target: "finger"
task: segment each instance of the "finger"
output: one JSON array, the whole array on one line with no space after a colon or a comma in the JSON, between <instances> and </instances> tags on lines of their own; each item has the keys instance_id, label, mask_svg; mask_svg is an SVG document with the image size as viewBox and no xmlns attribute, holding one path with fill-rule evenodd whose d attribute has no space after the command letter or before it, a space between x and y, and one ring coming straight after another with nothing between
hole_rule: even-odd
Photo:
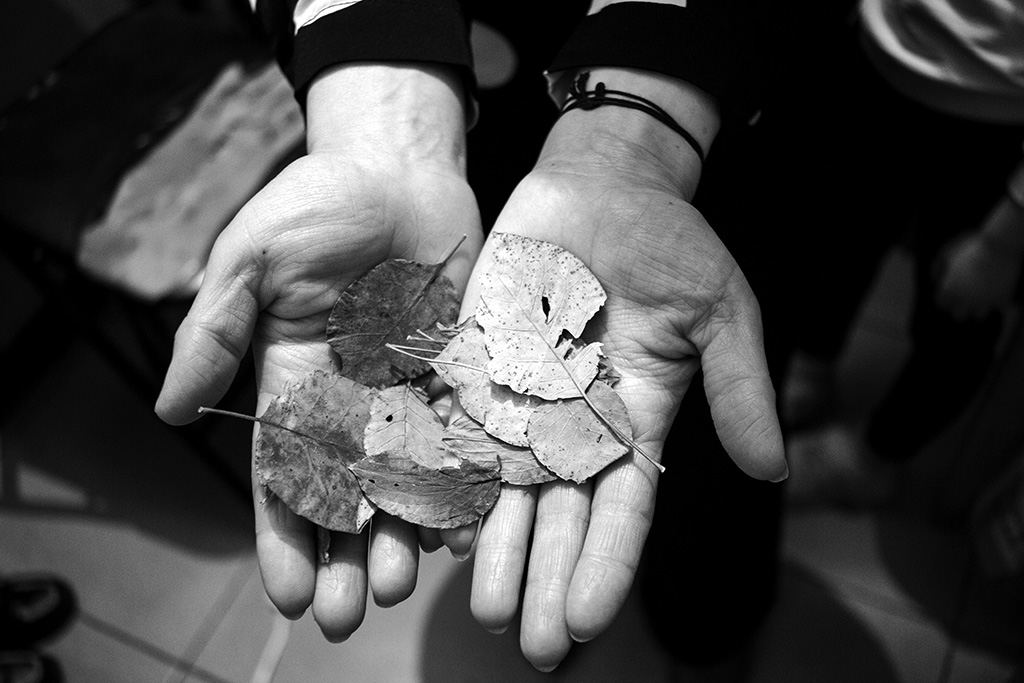
<instances>
[{"instance_id":1,"label":"finger","mask_svg":"<svg viewBox=\"0 0 1024 683\"><path fill-rule=\"evenodd\" d=\"M600 474L595 485L586 540L570 584L566 604L566 619L570 634L578 643L591 640L609 627L626 600L631 589L654 513L657 473L654 467L635 457L620 461Z\"/></svg>"},{"instance_id":2,"label":"finger","mask_svg":"<svg viewBox=\"0 0 1024 683\"><path fill-rule=\"evenodd\" d=\"M520 646L525 657L540 671L549 671L555 668L567 654L573 642L566 623L566 603L569 586L586 536L589 519L591 485L575 485L568 482L555 482L542 486L538 497L536 518L522 606Z\"/></svg>"},{"instance_id":3,"label":"finger","mask_svg":"<svg viewBox=\"0 0 1024 683\"><path fill-rule=\"evenodd\" d=\"M315 526L291 511L284 502L271 493L256 491L254 497L256 544L257 558L267 596L284 617L298 619L312 603L315 587L316 564L315 555Z\"/></svg>"},{"instance_id":4,"label":"finger","mask_svg":"<svg viewBox=\"0 0 1024 683\"><path fill-rule=\"evenodd\" d=\"M475 523L453 529L444 529L440 530L440 537L443 542L449 549L454 558L461 561L467 559L472 551L473 545L476 538L478 525Z\"/></svg>"},{"instance_id":5,"label":"finger","mask_svg":"<svg viewBox=\"0 0 1024 683\"><path fill-rule=\"evenodd\" d=\"M728 454L743 471L756 479L778 481L785 479L788 469L784 455L782 432L776 410L776 398L764 352L759 315L753 314L745 325L735 321L727 322L721 327L701 354L701 363L704 374L705 390L718 436Z\"/></svg>"},{"instance_id":6,"label":"finger","mask_svg":"<svg viewBox=\"0 0 1024 683\"><path fill-rule=\"evenodd\" d=\"M336 532L330 533L330 546L327 553L327 559L317 565L315 591L313 602L313 615L326 639L332 642L343 642L360 626L364 617L367 593L367 532L359 534Z\"/></svg>"},{"instance_id":7,"label":"finger","mask_svg":"<svg viewBox=\"0 0 1024 683\"><path fill-rule=\"evenodd\" d=\"M419 540L415 526L378 510L371 521L371 535L368 566L370 585L375 602L382 607L390 607L408 598L412 593L416 585L419 559Z\"/></svg>"},{"instance_id":8,"label":"finger","mask_svg":"<svg viewBox=\"0 0 1024 683\"><path fill-rule=\"evenodd\" d=\"M498 500L481 522L474 562L470 604L474 617L487 630L497 633L505 631L517 614L520 593L536 506L537 487L527 487L504 485Z\"/></svg>"},{"instance_id":9,"label":"finger","mask_svg":"<svg viewBox=\"0 0 1024 683\"><path fill-rule=\"evenodd\" d=\"M251 340L258 313L258 308L251 266L244 266L245 258L229 256L235 247L221 241L211 255L206 276L188 314L176 333L172 357L156 406L156 412L166 422L177 425L196 420L198 407L216 405L228 390Z\"/></svg>"},{"instance_id":10,"label":"finger","mask_svg":"<svg viewBox=\"0 0 1024 683\"><path fill-rule=\"evenodd\" d=\"M438 530L418 526L417 530L420 547L423 552L432 553L444 546L442 539Z\"/></svg>"}]
</instances>

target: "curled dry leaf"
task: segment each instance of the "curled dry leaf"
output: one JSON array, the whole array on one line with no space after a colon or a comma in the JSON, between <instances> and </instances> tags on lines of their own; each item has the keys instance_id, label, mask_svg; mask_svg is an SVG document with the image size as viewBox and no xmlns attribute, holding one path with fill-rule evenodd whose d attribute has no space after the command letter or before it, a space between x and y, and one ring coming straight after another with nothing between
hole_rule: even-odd
<instances>
[{"instance_id":1,"label":"curled dry leaf","mask_svg":"<svg viewBox=\"0 0 1024 683\"><path fill-rule=\"evenodd\" d=\"M574 348L574 339L581 335L586 324L606 300L605 292L596 278L576 256L550 243L502 233L494 236L495 246L491 267L480 277L481 291L475 317L485 331L486 345L490 358L487 368L492 381L508 386L518 393L535 395L550 400L580 396L597 373L598 348L591 351ZM580 360L575 363L568 361L574 355Z\"/></svg>"},{"instance_id":2,"label":"curled dry leaf","mask_svg":"<svg viewBox=\"0 0 1024 683\"><path fill-rule=\"evenodd\" d=\"M629 434L631 429L628 412L622 400L612 388L602 382L594 382L588 390L589 404L581 398L546 403L538 407L531 416L528 431L530 444L538 460L561 478L581 483L599 472L612 462L629 452L630 448L618 439L606 422L610 422L621 433ZM597 408L603 418L599 418L592 407Z\"/></svg>"},{"instance_id":3,"label":"curled dry leaf","mask_svg":"<svg viewBox=\"0 0 1024 683\"><path fill-rule=\"evenodd\" d=\"M347 468L365 456L362 436L370 417L370 402L375 391L338 375L316 371L288 389L285 395L274 400L260 418L260 427L255 446L255 469L259 482L266 486L294 512L327 529L358 533L374 513L374 508L363 494L355 477Z\"/></svg>"},{"instance_id":4,"label":"curled dry leaf","mask_svg":"<svg viewBox=\"0 0 1024 683\"><path fill-rule=\"evenodd\" d=\"M422 467L405 453L368 455L352 466L363 490L370 499L384 511L411 523L431 528L449 529L467 525L477 520L495 504L500 491L499 466L496 458L491 466L484 466L477 462L461 461L457 467L448 467L438 470Z\"/></svg>"},{"instance_id":5,"label":"curled dry leaf","mask_svg":"<svg viewBox=\"0 0 1024 683\"><path fill-rule=\"evenodd\" d=\"M470 317L460 327L458 332L430 364L440 378L449 386L457 390L460 404L469 416L480 422L484 421L491 399L491 381L486 371L486 364L490 361L484 342L484 334L474 317Z\"/></svg>"},{"instance_id":6,"label":"curled dry leaf","mask_svg":"<svg viewBox=\"0 0 1024 683\"><path fill-rule=\"evenodd\" d=\"M364 432L364 449L367 456L390 452L405 452L417 463L428 468L438 469L444 465L445 452L441 437L444 427L439 416L428 404L421 393L406 384L379 390L371 403L370 418Z\"/></svg>"},{"instance_id":7,"label":"curled dry leaf","mask_svg":"<svg viewBox=\"0 0 1024 683\"><path fill-rule=\"evenodd\" d=\"M500 466L500 477L503 482L523 486L543 483L555 480L556 476L539 462L531 449L513 446L488 434L480 424L468 416L461 416L447 426L443 436L445 447L463 459L475 461L497 459Z\"/></svg>"},{"instance_id":8,"label":"curled dry leaf","mask_svg":"<svg viewBox=\"0 0 1024 683\"><path fill-rule=\"evenodd\" d=\"M455 323L459 309L459 300L452 281L439 273L444 263L431 265L403 259L391 259L380 264L347 287L337 301L330 315L327 328L328 341L341 360L341 373L359 383L378 388L390 386L425 373L431 369L425 360L390 350L386 344L403 344L407 337L421 330L434 329L438 324L451 325Z\"/></svg>"}]
</instances>

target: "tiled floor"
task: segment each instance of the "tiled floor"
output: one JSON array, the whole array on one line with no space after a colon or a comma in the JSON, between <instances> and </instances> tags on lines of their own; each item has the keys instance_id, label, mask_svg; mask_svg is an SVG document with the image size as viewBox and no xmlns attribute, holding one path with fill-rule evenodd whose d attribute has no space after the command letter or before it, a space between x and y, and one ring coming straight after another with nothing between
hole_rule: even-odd
<instances>
[{"instance_id":1,"label":"tiled floor","mask_svg":"<svg viewBox=\"0 0 1024 683\"><path fill-rule=\"evenodd\" d=\"M5 386L5 391L22 392L15 413L0 433L0 575L34 570L57 572L74 584L82 612L69 631L45 648L62 662L70 681L78 683L315 683L333 681L364 683L583 681L653 682L666 672L666 656L654 648L635 604L631 602L610 632L577 650L553 675L536 674L520 657L514 631L497 637L481 630L467 613L470 563L456 563L444 551L425 557L417 590L410 600L388 610L370 606L363 627L346 644L326 644L309 616L293 623L278 617L265 598L254 559L248 505L213 477L87 347L74 342L33 388ZM754 683L916 683L920 682L1005 683L1024 657L1024 588L982 580L972 563L969 540L960 527L934 521L952 515L962 501L950 487L948 445L957 439L955 424L949 436L915 465L916 494L901 508L872 514L835 511L792 511L786 518L782 596L759 645ZM844 367L844 398L850 411L861 409L881 389L903 350L901 332L905 265L895 253L850 345ZM219 435L234 445L237 471L247 468L244 431ZM984 434L990 446L1019 425L995 418L1004 428Z\"/></svg>"}]
</instances>

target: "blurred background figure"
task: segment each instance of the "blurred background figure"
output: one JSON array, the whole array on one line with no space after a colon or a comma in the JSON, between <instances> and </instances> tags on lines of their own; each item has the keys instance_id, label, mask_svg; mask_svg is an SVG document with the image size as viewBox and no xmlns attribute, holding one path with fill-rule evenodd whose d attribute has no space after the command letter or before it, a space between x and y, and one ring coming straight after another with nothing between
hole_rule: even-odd
<instances>
[{"instance_id":1,"label":"blurred background figure","mask_svg":"<svg viewBox=\"0 0 1024 683\"><path fill-rule=\"evenodd\" d=\"M857 505L884 502L896 492L899 463L908 459L971 404L992 364L1018 284L1024 249L1024 169L1021 144L1024 139L1024 4L981 0L865 0L857 4L831 57L836 68L825 82L788 106L806 108L794 118L805 130L803 142L794 137L787 141L798 161L790 192L800 193L789 215L820 256L805 291L811 300L781 399L781 413L790 431L787 448L792 472L788 495L794 503L833 502ZM852 322L875 277L880 262L895 247L907 248L914 261L915 287L910 332L911 351L897 379L863 426L837 419L835 365Z\"/></svg>"}]
</instances>

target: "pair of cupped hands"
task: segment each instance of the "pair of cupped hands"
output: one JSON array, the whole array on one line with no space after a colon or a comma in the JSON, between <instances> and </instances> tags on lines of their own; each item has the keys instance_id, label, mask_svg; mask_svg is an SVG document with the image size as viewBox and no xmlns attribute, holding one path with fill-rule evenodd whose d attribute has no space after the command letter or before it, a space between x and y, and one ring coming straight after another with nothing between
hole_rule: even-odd
<instances>
[{"instance_id":1,"label":"pair of cupped hands","mask_svg":"<svg viewBox=\"0 0 1024 683\"><path fill-rule=\"evenodd\" d=\"M464 238L444 271L464 293L463 318L474 311L478 276L488 268L489 252L474 195L466 179L465 102L459 79L443 69L418 65L360 64L333 68L315 79L306 96L308 154L286 168L241 209L215 242L201 288L176 337L173 357L156 409L172 425L194 421L199 405L213 406L225 394L250 344L255 356L259 413L295 379L337 363L325 338L326 319L343 288L389 257L435 263ZM608 301L589 329L622 377L616 388L628 407L637 445L656 461L689 383L701 369L719 437L736 464L754 478L776 480L785 477L786 467L755 297L735 261L688 199L696 188L701 163L684 141L652 117L622 107L568 112L551 129L537 163L509 199L492 229L553 242L581 258L607 290ZM257 555L267 594L283 615L296 618L310 609L327 640L342 641L359 628L370 593L377 605L395 606L415 589L419 553L447 546L456 558L474 557L471 610L484 628L500 633L520 614L521 651L537 669L551 670L566 656L573 642L590 640L610 625L631 588L652 517L658 476L687 476L685 452L662 474L640 455L629 454L583 485L562 481L531 487L504 486L495 507L475 526L447 531L421 529L378 511L363 534L331 533L329 560L320 561L315 527L254 486ZM690 120L706 146L718 125L707 96L683 83L641 72L594 70L609 86L642 94Z\"/></svg>"}]
</instances>

